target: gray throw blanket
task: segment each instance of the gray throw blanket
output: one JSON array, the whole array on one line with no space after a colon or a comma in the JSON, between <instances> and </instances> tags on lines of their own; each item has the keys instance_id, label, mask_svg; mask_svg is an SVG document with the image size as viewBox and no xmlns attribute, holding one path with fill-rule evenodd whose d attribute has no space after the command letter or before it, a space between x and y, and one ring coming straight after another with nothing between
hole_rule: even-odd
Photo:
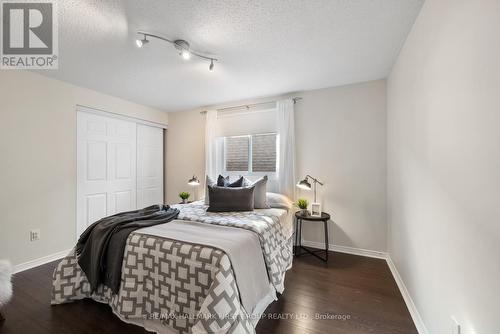
<instances>
[{"instance_id":1,"label":"gray throw blanket","mask_svg":"<svg viewBox=\"0 0 500 334\"><path fill-rule=\"evenodd\" d=\"M94 223L85 230L80 237L76 246L76 253L78 257L78 263L89 281L92 293L96 290L99 284L103 283L111 289L115 295L119 290L121 278L121 270L126 242L130 233L137 229L170 222L178 216L179 210L163 205L153 205L143 209L120 213L102 219Z\"/></svg>"}]
</instances>

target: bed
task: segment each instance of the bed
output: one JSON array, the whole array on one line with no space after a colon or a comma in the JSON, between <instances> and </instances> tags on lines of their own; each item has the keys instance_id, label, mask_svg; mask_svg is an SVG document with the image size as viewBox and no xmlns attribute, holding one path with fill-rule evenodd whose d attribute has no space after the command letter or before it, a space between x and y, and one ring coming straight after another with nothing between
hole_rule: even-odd
<instances>
[{"instance_id":1,"label":"bed","mask_svg":"<svg viewBox=\"0 0 500 334\"><path fill-rule=\"evenodd\" d=\"M283 293L285 273L292 265L293 230L292 213L290 209L275 208L241 212L206 212L207 205L200 201L193 203L173 206L180 210L177 220L164 224L137 230L129 235L125 248L119 292L114 295L106 285L100 285L95 292L90 293L90 285L79 265L74 250L59 263L53 274L52 304L61 304L85 298L91 298L96 301L109 304L115 314L125 322L135 324L157 333L255 333L255 327L262 313L272 301L276 300L276 293Z\"/></svg>"}]
</instances>

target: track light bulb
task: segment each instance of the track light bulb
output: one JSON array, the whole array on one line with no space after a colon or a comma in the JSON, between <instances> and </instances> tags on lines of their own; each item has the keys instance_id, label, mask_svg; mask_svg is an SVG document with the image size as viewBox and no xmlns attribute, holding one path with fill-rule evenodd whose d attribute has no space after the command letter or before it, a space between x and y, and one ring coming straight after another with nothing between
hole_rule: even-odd
<instances>
[{"instance_id":1,"label":"track light bulb","mask_svg":"<svg viewBox=\"0 0 500 334\"><path fill-rule=\"evenodd\" d=\"M145 35L144 38L142 40L138 39L136 41L136 45L138 48L142 48L143 46L149 42L149 39L148 41Z\"/></svg>"},{"instance_id":2,"label":"track light bulb","mask_svg":"<svg viewBox=\"0 0 500 334\"><path fill-rule=\"evenodd\" d=\"M213 71L214 67L214 62L212 58L211 61L211 62L209 66L209 71Z\"/></svg>"},{"instance_id":3,"label":"track light bulb","mask_svg":"<svg viewBox=\"0 0 500 334\"><path fill-rule=\"evenodd\" d=\"M182 58L186 60L189 60L191 56L191 53L187 50L182 50L181 53Z\"/></svg>"}]
</instances>

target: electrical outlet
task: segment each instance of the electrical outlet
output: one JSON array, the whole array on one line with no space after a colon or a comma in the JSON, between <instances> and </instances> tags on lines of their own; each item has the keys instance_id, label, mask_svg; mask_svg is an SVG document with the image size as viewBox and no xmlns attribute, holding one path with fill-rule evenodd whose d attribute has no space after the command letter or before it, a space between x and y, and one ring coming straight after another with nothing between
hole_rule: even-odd
<instances>
[{"instance_id":1,"label":"electrical outlet","mask_svg":"<svg viewBox=\"0 0 500 334\"><path fill-rule=\"evenodd\" d=\"M34 229L36 230L31 230L30 233L30 241L35 241L40 240L41 234L40 229Z\"/></svg>"},{"instance_id":2,"label":"electrical outlet","mask_svg":"<svg viewBox=\"0 0 500 334\"><path fill-rule=\"evenodd\" d=\"M451 319L451 334L461 334L461 327L460 325L454 316L452 316Z\"/></svg>"}]
</instances>

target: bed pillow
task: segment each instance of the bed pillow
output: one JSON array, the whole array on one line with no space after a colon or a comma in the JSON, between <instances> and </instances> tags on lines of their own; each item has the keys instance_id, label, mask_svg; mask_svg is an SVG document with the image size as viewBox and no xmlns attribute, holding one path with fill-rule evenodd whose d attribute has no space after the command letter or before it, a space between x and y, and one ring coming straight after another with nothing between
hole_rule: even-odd
<instances>
[{"instance_id":1,"label":"bed pillow","mask_svg":"<svg viewBox=\"0 0 500 334\"><path fill-rule=\"evenodd\" d=\"M272 208L277 208L289 210L293 207L293 202L286 196L281 194L269 192L266 194L267 200L267 204Z\"/></svg>"},{"instance_id":2,"label":"bed pillow","mask_svg":"<svg viewBox=\"0 0 500 334\"><path fill-rule=\"evenodd\" d=\"M243 186L244 178L242 177L231 183L230 180L229 176L224 177L221 175L219 175L217 181L217 186L224 187L241 187Z\"/></svg>"},{"instance_id":3,"label":"bed pillow","mask_svg":"<svg viewBox=\"0 0 500 334\"><path fill-rule=\"evenodd\" d=\"M254 208L259 209L266 209L270 208L267 202L266 194L267 190L267 184L268 178L266 174L265 176L253 182L243 177L243 186L247 187L250 186L255 186L254 195Z\"/></svg>"},{"instance_id":4,"label":"bed pillow","mask_svg":"<svg viewBox=\"0 0 500 334\"><path fill-rule=\"evenodd\" d=\"M209 206L207 210L209 212L219 212L242 211L253 211L254 207L254 186L246 187L221 187L213 185L208 187L209 199Z\"/></svg>"},{"instance_id":5,"label":"bed pillow","mask_svg":"<svg viewBox=\"0 0 500 334\"><path fill-rule=\"evenodd\" d=\"M217 186L221 187L225 187L228 183L229 185L229 176L225 177L224 177L221 175L219 175L217 179Z\"/></svg>"},{"instance_id":6,"label":"bed pillow","mask_svg":"<svg viewBox=\"0 0 500 334\"><path fill-rule=\"evenodd\" d=\"M209 204L209 195L208 186L212 186L217 184L208 176L206 176L205 195L204 204L207 205Z\"/></svg>"},{"instance_id":7,"label":"bed pillow","mask_svg":"<svg viewBox=\"0 0 500 334\"><path fill-rule=\"evenodd\" d=\"M208 186L212 186L214 185L226 187L242 187L243 185L243 177L241 177L237 180L232 183L229 183L229 176L225 177L221 175L218 176L217 182L213 181L209 176L206 176L205 197L204 203L205 205L209 205L210 200L209 199L209 195Z\"/></svg>"}]
</instances>

